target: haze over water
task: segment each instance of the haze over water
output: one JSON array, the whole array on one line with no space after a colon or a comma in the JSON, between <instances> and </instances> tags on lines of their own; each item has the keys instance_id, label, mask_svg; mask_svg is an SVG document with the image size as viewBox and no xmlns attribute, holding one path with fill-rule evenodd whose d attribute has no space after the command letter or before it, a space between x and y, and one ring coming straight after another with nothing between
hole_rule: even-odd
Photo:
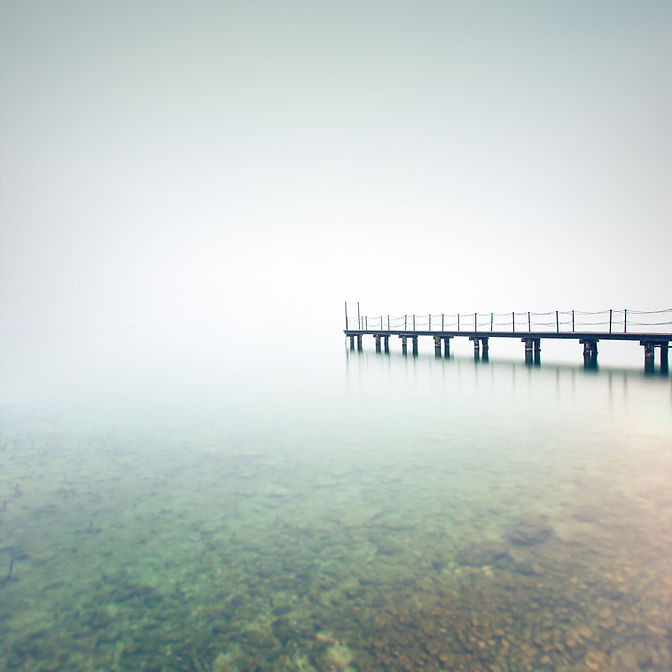
<instances>
[{"instance_id":1,"label":"haze over water","mask_svg":"<svg viewBox=\"0 0 672 672\"><path fill-rule=\"evenodd\" d=\"M0 589L0 669L13 670L411 670L669 670L672 527L672 402L669 377L644 376L639 369L603 365L599 371L584 371L579 360L525 367L521 355L476 363L467 354L439 360L429 351L403 358L395 342L389 355L375 353L370 342L362 353L345 349L336 324L331 331L297 328L270 342L265 337L220 349L220 333L180 335L181 352L168 335L154 357L113 359L100 369L96 388L86 379L63 394L3 403L0 442L0 561L10 574ZM154 334L135 334L136 342L159 343Z\"/></svg>"},{"instance_id":2,"label":"haze over water","mask_svg":"<svg viewBox=\"0 0 672 672\"><path fill-rule=\"evenodd\" d=\"M541 341L541 367L525 368L521 341L490 338L490 363L475 363L467 339L454 339L453 359L435 359L428 340L417 358L402 356L395 338L389 355L376 355L369 337L361 354L343 346L343 299L366 315L459 314L489 323L539 319L546 330L569 331L578 322L631 332L647 321L670 332L672 4L666 0L529 2L312 2L4 0L0 4L0 672L357 672L372 671L483 672L669 672L671 662L670 377L644 376L640 344L599 342L598 371L583 371L581 344Z\"/></svg>"}]
</instances>

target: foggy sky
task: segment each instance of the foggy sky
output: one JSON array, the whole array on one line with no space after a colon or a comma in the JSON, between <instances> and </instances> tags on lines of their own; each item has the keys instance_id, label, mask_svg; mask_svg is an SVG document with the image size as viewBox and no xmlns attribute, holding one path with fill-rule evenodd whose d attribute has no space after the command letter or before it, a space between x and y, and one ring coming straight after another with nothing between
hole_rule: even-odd
<instances>
[{"instance_id":1,"label":"foggy sky","mask_svg":"<svg viewBox=\"0 0 672 672\"><path fill-rule=\"evenodd\" d=\"M367 2L130 2L1 0L0 9L0 305L4 325L192 324L262 313L272 317L310 316L341 319L343 300L360 301L373 313L669 307L671 222L672 6L669 2Z\"/></svg>"}]
</instances>

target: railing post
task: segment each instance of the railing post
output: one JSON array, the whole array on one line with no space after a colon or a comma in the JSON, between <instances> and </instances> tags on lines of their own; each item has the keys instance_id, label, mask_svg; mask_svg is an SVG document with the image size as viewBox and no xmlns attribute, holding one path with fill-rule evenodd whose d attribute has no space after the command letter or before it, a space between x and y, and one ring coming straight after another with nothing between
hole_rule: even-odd
<instances>
[{"instance_id":1,"label":"railing post","mask_svg":"<svg viewBox=\"0 0 672 672\"><path fill-rule=\"evenodd\" d=\"M609 332L611 335L612 331L612 321L613 309L610 309L609 312Z\"/></svg>"},{"instance_id":2,"label":"railing post","mask_svg":"<svg viewBox=\"0 0 672 672\"><path fill-rule=\"evenodd\" d=\"M416 324L415 315L414 313L412 317L413 323L413 331L417 330L416 329Z\"/></svg>"},{"instance_id":3,"label":"railing post","mask_svg":"<svg viewBox=\"0 0 672 672\"><path fill-rule=\"evenodd\" d=\"M358 324L358 329L361 330L361 323L360 308L360 304L361 303L357 302L357 306Z\"/></svg>"},{"instance_id":4,"label":"railing post","mask_svg":"<svg viewBox=\"0 0 672 672\"><path fill-rule=\"evenodd\" d=\"M348 319L347 304L347 300L345 303L345 326L346 332L348 329Z\"/></svg>"},{"instance_id":5,"label":"railing post","mask_svg":"<svg viewBox=\"0 0 672 672\"><path fill-rule=\"evenodd\" d=\"M407 315L404 315L404 330L407 330Z\"/></svg>"},{"instance_id":6,"label":"railing post","mask_svg":"<svg viewBox=\"0 0 672 672\"><path fill-rule=\"evenodd\" d=\"M444 314L442 314L441 319L441 331L444 331Z\"/></svg>"},{"instance_id":7,"label":"railing post","mask_svg":"<svg viewBox=\"0 0 672 672\"><path fill-rule=\"evenodd\" d=\"M381 314L380 319L380 329L382 332L383 328L383 317Z\"/></svg>"},{"instance_id":8,"label":"railing post","mask_svg":"<svg viewBox=\"0 0 672 672\"><path fill-rule=\"evenodd\" d=\"M573 308L572 310L572 332L576 331L575 330L575 312Z\"/></svg>"},{"instance_id":9,"label":"railing post","mask_svg":"<svg viewBox=\"0 0 672 672\"><path fill-rule=\"evenodd\" d=\"M477 328L477 313L474 313L474 331L475 333L478 329Z\"/></svg>"},{"instance_id":10,"label":"railing post","mask_svg":"<svg viewBox=\"0 0 672 672\"><path fill-rule=\"evenodd\" d=\"M428 317L428 330L431 331L431 314L429 314Z\"/></svg>"},{"instance_id":11,"label":"railing post","mask_svg":"<svg viewBox=\"0 0 672 672\"><path fill-rule=\"evenodd\" d=\"M531 324L530 313L529 310L527 314L528 318L528 332L531 332Z\"/></svg>"},{"instance_id":12,"label":"railing post","mask_svg":"<svg viewBox=\"0 0 672 672\"><path fill-rule=\"evenodd\" d=\"M460 315L458 312L457 317L457 330L460 331Z\"/></svg>"},{"instance_id":13,"label":"railing post","mask_svg":"<svg viewBox=\"0 0 672 672\"><path fill-rule=\"evenodd\" d=\"M512 312L512 332L516 333L515 332L515 312L516 311Z\"/></svg>"},{"instance_id":14,"label":"railing post","mask_svg":"<svg viewBox=\"0 0 672 672\"><path fill-rule=\"evenodd\" d=\"M388 313L387 318L387 328L389 332L390 330L390 317Z\"/></svg>"},{"instance_id":15,"label":"railing post","mask_svg":"<svg viewBox=\"0 0 672 672\"><path fill-rule=\"evenodd\" d=\"M490 328L491 332L493 331L494 317L494 313L491 312Z\"/></svg>"},{"instance_id":16,"label":"railing post","mask_svg":"<svg viewBox=\"0 0 672 672\"><path fill-rule=\"evenodd\" d=\"M627 309L624 309L624 333L627 333Z\"/></svg>"},{"instance_id":17,"label":"railing post","mask_svg":"<svg viewBox=\"0 0 672 672\"><path fill-rule=\"evenodd\" d=\"M364 321L365 319L365 330L368 330L368 316L365 316Z\"/></svg>"},{"instance_id":18,"label":"railing post","mask_svg":"<svg viewBox=\"0 0 672 672\"><path fill-rule=\"evenodd\" d=\"M559 314L557 310L556 311L556 332L559 333Z\"/></svg>"}]
</instances>

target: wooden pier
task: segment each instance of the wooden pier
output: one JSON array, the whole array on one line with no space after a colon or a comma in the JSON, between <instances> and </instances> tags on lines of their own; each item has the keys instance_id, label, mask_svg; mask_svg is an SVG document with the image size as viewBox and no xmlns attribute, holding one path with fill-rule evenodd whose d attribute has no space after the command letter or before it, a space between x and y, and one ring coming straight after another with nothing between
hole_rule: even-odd
<instances>
[{"instance_id":1,"label":"wooden pier","mask_svg":"<svg viewBox=\"0 0 672 672\"><path fill-rule=\"evenodd\" d=\"M597 369L599 341L624 341L637 342L644 348L644 369L647 374L655 371L656 349L659 353L660 372L667 375L669 371L669 346L672 339L672 309L653 311L617 310L613 309L592 312L576 311L554 311L542 313L485 313L389 316L361 316L358 304L356 325L354 329L345 303L345 334L350 343L350 349L363 350L363 336L373 336L376 352L390 353L390 338L394 336L400 338L402 354L407 355L410 340L412 354L417 357L419 337L433 338L435 356L450 358L450 342L452 338L463 337L473 342L475 361L489 361L489 339L494 338L520 339L524 346L525 364L538 366L541 361L541 339L578 341L583 347L584 368Z\"/></svg>"}]
</instances>

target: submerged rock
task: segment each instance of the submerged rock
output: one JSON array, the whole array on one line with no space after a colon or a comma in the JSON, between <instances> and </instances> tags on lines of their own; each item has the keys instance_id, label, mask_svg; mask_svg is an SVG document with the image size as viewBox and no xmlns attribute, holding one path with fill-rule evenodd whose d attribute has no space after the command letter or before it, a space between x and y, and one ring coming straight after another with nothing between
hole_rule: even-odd
<instances>
[{"instance_id":1,"label":"submerged rock","mask_svg":"<svg viewBox=\"0 0 672 672\"><path fill-rule=\"evenodd\" d=\"M351 528L362 527L382 514L382 509L363 509L349 512L339 517L339 523L347 528Z\"/></svg>"},{"instance_id":2,"label":"submerged rock","mask_svg":"<svg viewBox=\"0 0 672 672\"><path fill-rule=\"evenodd\" d=\"M521 546L529 546L545 542L553 535L553 529L547 522L545 516L532 515L521 518L507 536L510 541L515 544Z\"/></svg>"},{"instance_id":3,"label":"submerged rock","mask_svg":"<svg viewBox=\"0 0 672 672\"><path fill-rule=\"evenodd\" d=\"M494 542L483 541L471 544L461 549L457 554L457 560L460 564L475 567L480 567L494 564L505 559L508 555L506 548L501 544Z\"/></svg>"}]
</instances>

